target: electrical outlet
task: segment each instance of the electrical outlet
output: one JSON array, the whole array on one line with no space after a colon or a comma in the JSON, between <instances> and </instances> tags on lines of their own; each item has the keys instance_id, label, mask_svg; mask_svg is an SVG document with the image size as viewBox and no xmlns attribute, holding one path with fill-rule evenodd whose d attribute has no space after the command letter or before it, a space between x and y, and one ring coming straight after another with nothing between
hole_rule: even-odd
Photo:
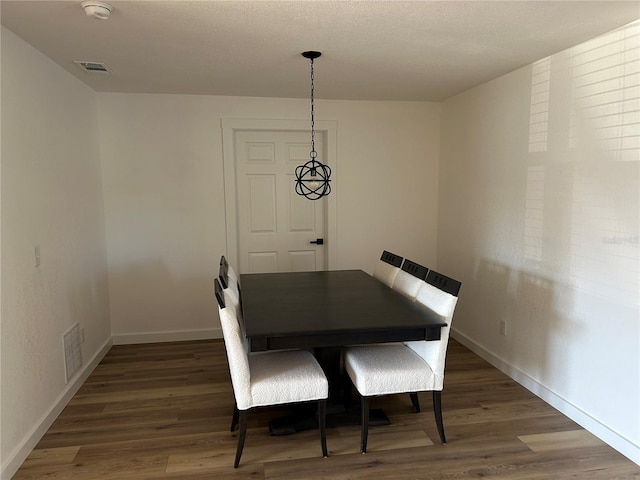
<instances>
[{"instance_id":1,"label":"electrical outlet","mask_svg":"<svg viewBox=\"0 0 640 480\"><path fill-rule=\"evenodd\" d=\"M40 256L40 248L39 246L35 246L34 249L34 267L36 267L40 266L41 261Z\"/></svg>"},{"instance_id":2,"label":"electrical outlet","mask_svg":"<svg viewBox=\"0 0 640 480\"><path fill-rule=\"evenodd\" d=\"M506 336L507 325L505 320L501 320L499 326L499 331L501 336Z\"/></svg>"}]
</instances>

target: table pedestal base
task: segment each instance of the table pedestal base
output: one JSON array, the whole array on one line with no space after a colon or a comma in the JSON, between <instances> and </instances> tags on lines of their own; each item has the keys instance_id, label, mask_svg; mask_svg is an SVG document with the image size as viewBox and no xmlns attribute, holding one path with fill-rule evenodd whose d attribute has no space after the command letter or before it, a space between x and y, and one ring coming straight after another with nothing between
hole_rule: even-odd
<instances>
[{"instance_id":1,"label":"table pedestal base","mask_svg":"<svg viewBox=\"0 0 640 480\"><path fill-rule=\"evenodd\" d=\"M321 347L314 349L314 353L327 377L329 384L329 398L327 404L327 410L326 423L327 427L331 427L347 425L361 425L361 416L360 401L354 402L352 409L351 388L351 380L341 369L341 363L342 347ZM318 428L316 402L305 404L300 404L295 407L295 414L272 419L269 423L269 428L271 436L288 435L298 432ZM389 425L390 421L382 409L371 409L369 426Z\"/></svg>"},{"instance_id":2,"label":"table pedestal base","mask_svg":"<svg viewBox=\"0 0 640 480\"><path fill-rule=\"evenodd\" d=\"M269 422L269 431L271 436L289 435L298 432L318 428L317 414L314 412L301 413L300 414L281 417L273 419ZM349 411L341 410L343 411L327 411L326 424L328 428L336 426L353 425L361 425L361 414L359 410ZM376 426L389 425L390 421L382 409L370 409L369 426Z\"/></svg>"}]
</instances>

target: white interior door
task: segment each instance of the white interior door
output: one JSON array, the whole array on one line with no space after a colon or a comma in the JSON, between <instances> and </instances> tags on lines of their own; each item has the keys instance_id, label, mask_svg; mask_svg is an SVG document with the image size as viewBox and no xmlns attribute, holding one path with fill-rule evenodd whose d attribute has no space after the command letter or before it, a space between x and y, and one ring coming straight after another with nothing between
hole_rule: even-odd
<instances>
[{"instance_id":1,"label":"white interior door","mask_svg":"<svg viewBox=\"0 0 640 480\"><path fill-rule=\"evenodd\" d=\"M325 199L310 200L295 194L295 168L309 160L310 134L305 132L269 131L235 131L235 151L238 228L238 256L240 273L257 273L326 270L325 246L309 243L325 237ZM324 162L324 146L321 135L316 135L316 148L319 161Z\"/></svg>"}]
</instances>

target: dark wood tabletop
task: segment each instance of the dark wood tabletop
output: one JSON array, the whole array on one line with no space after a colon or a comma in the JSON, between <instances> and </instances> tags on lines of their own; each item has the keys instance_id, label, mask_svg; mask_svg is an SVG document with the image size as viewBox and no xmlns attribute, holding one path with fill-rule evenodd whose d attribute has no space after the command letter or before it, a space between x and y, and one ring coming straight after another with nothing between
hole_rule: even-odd
<instances>
[{"instance_id":1,"label":"dark wood tabletop","mask_svg":"<svg viewBox=\"0 0 640 480\"><path fill-rule=\"evenodd\" d=\"M242 274L240 279L245 329L252 351L260 351L290 348L332 347L356 344L419 340L439 340L441 327L447 325L442 319L360 270L340 270L313 272L255 274Z\"/></svg>"}]
</instances>

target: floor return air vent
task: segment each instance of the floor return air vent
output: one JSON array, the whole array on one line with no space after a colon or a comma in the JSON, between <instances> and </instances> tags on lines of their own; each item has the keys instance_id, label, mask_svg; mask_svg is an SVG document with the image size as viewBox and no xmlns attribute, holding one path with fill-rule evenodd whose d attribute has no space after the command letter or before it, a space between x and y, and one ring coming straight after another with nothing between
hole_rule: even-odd
<instances>
[{"instance_id":1,"label":"floor return air vent","mask_svg":"<svg viewBox=\"0 0 640 480\"><path fill-rule=\"evenodd\" d=\"M77 323L63 335L64 356L66 381L68 383L71 378L75 375L82 365L81 338L80 325Z\"/></svg>"}]
</instances>

